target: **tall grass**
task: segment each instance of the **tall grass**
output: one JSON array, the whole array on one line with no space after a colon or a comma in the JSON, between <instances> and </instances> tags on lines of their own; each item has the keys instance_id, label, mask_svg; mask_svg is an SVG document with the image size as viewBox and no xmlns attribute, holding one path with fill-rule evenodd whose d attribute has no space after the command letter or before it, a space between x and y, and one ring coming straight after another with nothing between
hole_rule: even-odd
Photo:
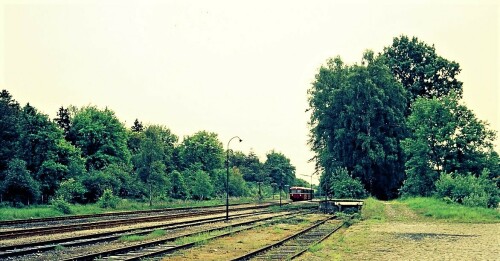
<instances>
[{"instance_id":1,"label":"tall grass","mask_svg":"<svg viewBox=\"0 0 500 261\"><path fill-rule=\"evenodd\" d=\"M370 197L365 200L363 204L361 213L362 219L367 220L378 220L382 221L386 220L386 218L384 210L385 206L382 202L371 197Z\"/></svg>"},{"instance_id":2,"label":"tall grass","mask_svg":"<svg viewBox=\"0 0 500 261\"><path fill-rule=\"evenodd\" d=\"M478 207L469 207L454 203L448 203L436 198L428 198L419 197L415 198L409 198L401 200L400 201L407 205L417 213L427 217L454 222L486 223L493 223L500 222L500 211L497 209L490 209Z\"/></svg>"}]
</instances>

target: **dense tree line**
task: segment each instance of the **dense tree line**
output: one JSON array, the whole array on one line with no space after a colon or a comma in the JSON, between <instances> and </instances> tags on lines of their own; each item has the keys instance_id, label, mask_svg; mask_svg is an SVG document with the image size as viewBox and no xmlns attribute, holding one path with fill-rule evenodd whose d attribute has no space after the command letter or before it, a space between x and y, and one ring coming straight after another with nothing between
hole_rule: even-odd
<instances>
[{"instance_id":1,"label":"dense tree line","mask_svg":"<svg viewBox=\"0 0 500 261\"><path fill-rule=\"evenodd\" d=\"M154 199L206 199L225 196L226 187L225 150L216 133L200 131L181 140L168 127L160 125L144 125L136 119L133 126L128 129L118 119L113 111L107 108L101 109L94 106L60 108L56 118L52 120L29 104L22 107L13 98L6 89L0 93L0 198L2 202L9 202L15 205L38 203L46 203L55 198L69 202L82 203L97 202L103 195L107 197L115 196L148 200L152 204ZM252 151L247 155L238 151L230 152L229 196L257 196L259 184L264 193L270 194L276 188L282 188L286 185L310 185L295 177L295 168L286 156L274 151L269 152L264 163Z\"/></svg>"},{"instance_id":2,"label":"dense tree line","mask_svg":"<svg viewBox=\"0 0 500 261\"><path fill-rule=\"evenodd\" d=\"M414 38L395 37L392 44L376 55L371 51L366 51L360 64L345 65L339 57L327 60L326 66L321 67L312 86L308 91L310 116L310 145L315 153L316 169L322 174L320 182L323 190L334 197L361 197L368 194L384 199L393 198L403 195L437 195L460 203L467 202L471 205L494 206L499 202L499 180L500 168L498 155L493 149L494 132L488 129L487 124L477 119L471 110L460 102L463 84L455 78L460 71L459 64L437 55L434 48ZM464 179L474 183L471 189L463 189Z\"/></svg>"}]
</instances>

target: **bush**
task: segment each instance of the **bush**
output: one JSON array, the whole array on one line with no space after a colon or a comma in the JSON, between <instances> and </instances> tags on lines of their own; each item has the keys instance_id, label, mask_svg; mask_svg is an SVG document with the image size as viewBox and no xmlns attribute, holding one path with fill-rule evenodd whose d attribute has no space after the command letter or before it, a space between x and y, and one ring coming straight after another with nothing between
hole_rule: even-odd
<instances>
[{"instance_id":1,"label":"bush","mask_svg":"<svg viewBox=\"0 0 500 261\"><path fill-rule=\"evenodd\" d=\"M476 207L487 207L496 208L500 200L498 188L494 182L488 179L489 174L489 170L484 170L480 176L476 177L469 173L465 175L456 174L450 174L442 173L436 184L436 193L439 197L459 203L467 206Z\"/></svg>"},{"instance_id":2,"label":"bush","mask_svg":"<svg viewBox=\"0 0 500 261\"><path fill-rule=\"evenodd\" d=\"M57 198L52 200L51 199L51 204L52 208L64 214L72 214L73 212L70 207L70 205L67 201L62 198Z\"/></svg>"},{"instance_id":3,"label":"bush","mask_svg":"<svg viewBox=\"0 0 500 261\"><path fill-rule=\"evenodd\" d=\"M367 194L360 180L356 178L356 179L351 177L348 172L345 168L339 168L334 171L330 184L331 189L335 198L366 198Z\"/></svg>"},{"instance_id":4,"label":"bush","mask_svg":"<svg viewBox=\"0 0 500 261\"><path fill-rule=\"evenodd\" d=\"M59 198L63 199L68 202L75 203L82 203L86 200L85 199L84 195L87 191L80 181L76 181L75 179L71 178L70 179L63 181L60 186L56 193L57 198Z\"/></svg>"},{"instance_id":5,"label":"bush","mask_svg":"<svg viewBox=\"0 0 500 261\"><path fill-rule=\"evenodd\" d=\"M97 203L101 208L116 208L120 200L117 196L114 196L112 190L110 189L105 189L102 196L99 199Z\"/></svg>"}]
</instances>

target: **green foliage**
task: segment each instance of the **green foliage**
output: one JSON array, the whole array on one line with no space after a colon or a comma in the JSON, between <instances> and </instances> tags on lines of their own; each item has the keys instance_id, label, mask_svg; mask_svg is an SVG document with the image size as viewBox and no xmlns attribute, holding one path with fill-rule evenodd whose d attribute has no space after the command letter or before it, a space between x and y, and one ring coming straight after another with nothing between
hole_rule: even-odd
<instances>
[{"instance_id":1,"label":"green foliage","mask_svg":"<svg viewBox=\"0 0 500 261\"><path fill-rule=\"evenodd\" d=\"M263 167L266 174L269 175L269 182L278 184L281 188L281 186L293 184L295 180L295 167L290 163L290 159L287 158L284 154L274 151L274 150L266 154L267 159L266 160Z\"/></svg>"},{"instance_id":2,"label":"green foliage","mask_svg":"<svg viewBox=\"0 0 500 261\"><path fill-rule=\"evenodd\" d=\"M1 194L3 194L3 200L8 200L13 202L16 204L28 204L35 202L40 195L40 186L38 182L34 180L26 166L26 162L22 160L18 159L12 159L8 164L7 169L5 172L5 179L2 184L1 190Z\"/></svg>"},{"instance_id":3,"label":"green foliage","mask_svg":"<svg viewBox=\"0 0 500 261\"><path fill-rule=\"evenodd\" d=\"M110 189L105 189L102 195L99 199L97 203L101 208L116 208L120 200L117 196L113 195L113 191Z\"/></svg>"},{"instance_id":4,"label":"green foliage","mask_svg":"<svg viewBox=\"0 0 500 261\"><path fill-rule=\"evenodd\" d=\"M51 207L60 212L64 214L72 214L73 212L70 206L70 205L65 199L61 198L57 198L50 201L50 203Z\"/></svg>"},{"instance_id":5,"label":"green foliage","mask_svg":"<svg viewBox=\"0 0 500 261\"><path fill-rule=\"evenodd\" d=\"M436 194L440 197L449 199L452 201L472 207L487 207L496 208L500 200L500 189L496 186L494 182L488 179L489 172L488 170L484 170L480 177L476 177L470 174L464 175L455 174L455 175L442 173L436 184Z\"/></svg>"},{"instance_id":6,"label":"green foliage","mask_svg":"<svg viewBox=\"0 0 500 261\"><path fill-rule=\"evenodd\" d=\"M407 198L401 201L419 214L429 218L433 218L443 220L450 222L458 222L475 223L479 222L490 223L497 223L500 219L500 212L495 209L490 209L479 207L470 207L451 202L446 202L440 199L425 197L417 197L415 198Z\"/></svg>"},{"instance_id":7,"label":"green foliage","mask_svg":"<svg viewBox=\"0 0 500 261\"><path fill-rule=\"evenodd\" d=\"M392 73L398 81L402 83L403 87L407 90L407 96L409 104L419 97L426 98L434 98L447 95L453 91L461 96L463 83L455 79L461 70L458 63L453 61L449 61L436 54L434 46L430 46L414 37L410 39L406 36L402 35L393 39L392 45L384 48L383 56Z\"/></svg>"},{"instance_id":8,"label":"green foliage","mask_svg":"<svg viewBox=\"0 0 500 261\"><path fill-rule=\"evenodd\" d=\"M384 203L371 197L368 198L363 201L363 206L361 212L362 219L367 220L380 220L382 221L386 219L386 215L384 211L385 208Z\"/></svg>"},{"instance_id":9,"label":"green foliage","mask_svg":"<svg viewBox=\"0 0 500 261\"><path fill-rule=\"evenodd\" d=\"M68 137L71 142L81 149L83 155L86 160L86 166L87 170L100 170L113 163L117 164L119 163L128 165L130 162L130 153L127 147L127 133L124 126L116 117L115 113L108 109L100 110L96 107L92 106L87 106L76 111L74 115Z\"/></svg>"},{"instance_id":10,"label":"green foliage","mask_svg":"<svg viewBox=\"0 0 500 261\"><path fill-rule=\"evenodd\" d=\"M472 111L459 103L457 94L451 93L450 95L439 98L426 99L418 97L412 106L412 112L408 118L407 125L411 132L411 136L402 141L402 146L407 157L406 168L407 179L401 189L402 195L418 195L427 196L432 194L435 190L435 183L438 179L441 172L450 173L480 173L484 168L493 167L496 174L491 175L490 179L498 175L498 166L493 166L498 157L493 151L493 142L496 133L486 128L487 124L477 119Z\"/></svg>"},{"instance_id":11,"label":"green foliage","mask_svg":"<svg viewBox=\"0 0 500 261\"><path fill-rule=\"evenodd\" d=\"M128 235L120 237L118 240L124 242L132 242L148 240L155 239L163 236L167 234L168 233L164 230L154 230L154 231L146 235Z\"/></svg>"},{"instance_id":12,"label":"green foliage","mask_svg":"<svg viewBox=\"0 0 500 261\"><path fill-rule=\"evenodd\" d=\"M191 136L185 137L178 149L180 170L184 170L192 167L193 165L200 164L202 170L210 173L219 168L223 168L224 150L222 144L218 139L217 134L205 131L200 131Z\"/></svg>"},{"instance_id":13,"label":"green foliage","mask_svg":"<svg viewBox=\"0 0 500 261\"><path fill-rule=\"evenodd\" d=\"M122 185L119 179L112 173L106 170L110 169L106 169L97 171L95 170L90 172L82 178L82 183L85 187L87 191L85 198L90 202L96 202L103 194L106 189L115 189L115 193L119 191Z\"/></svg>"},{"instance_id":14,"label":"green foliage","mask_svg":"<svg viewBox=\"0 0 500 261\"><path fill-rule=\"evenodd\" d=\"M264 169L263 163L261 163L257 155L251 150L248 156L240 152L235 152L231 159L232 165L237 167L241 172L245 181L254 182L262 182L266 180L266 173Z\"/></svg>"},{"instance_id":15,"label":"green foliage","mask_svg":"<svg viewBox=\"0 0 500 261\"><path fill-rule=\"evenodd\" d=\"M56 198L63 200L67 202L76 203L81 203L85 201L85 196L84 196L87 191L81 182L72 178L69 179L61 182L60 186L56 193Z\"/></svg>"},{"instance_id":16,"label":"green foliage","mask_svg":"<svg viewBox=\"0 0 500 261\"><path fill-rule=\"evenodd\" d=\"M214 191L210 178L210 176L205 172L201 170L197 170L195 174L194 179L194 183L192 189L192 194L191 194L193 198L202 200L207 199L211 197Z\"/></svg>"},{"instance_id":17,"label":"green foliage","mask_svg":"<svg viewBox=\"0 0 500 261\"><path fill-rule=\"evenodd\" d=\"M14 100L10 93L6 90L2 90L0 93L0 181L3 180L3 176L2 172L7 169L8 162L14 158L15 158L18 151L17 144L18 139L20 130L19 127L20 107L18 102Z\"/></svg>"},{"instance_id":18,"label":"green foliage","mask_svg":"<svg viewBox=\"0 0 500 261\"><path fill-rule=\"evenodd\" d=\"M339 57L328 60L326 67L321 67L312 88L308 90L311 115L310 125L311 129L311 136L310 143L316 154L317 169L324 173L332 173L337 167L344 167L356 178L360 179L364 186L371 194L381 198L392 198L397 196L397 190L402 182L404 163L399 142L405 135L404 114L406 107L405 92L400 83L396 81L382 59L373 56L373 52L368 51L364 55L361 65L345 65Z\"/></svg>"},{"instance_id":19,"label":"green foliage","mask_svg":"<svg viewBox=\"0 0 500 261\"><path fill-rule=\"evenodd\" d=\"M71 126L71 117L69 109L61 106L58 111L57 114L57 118L54 119L54 123L55 121L59 127L63 130L64 134L65 137L68 138L68 136Z\"/></svg>"},{"instance_id":20,"label":"green foliage","mask_svg":"<svg viewBox=\"0 0 500 261\"><path fill-rule=\"evenodd\" d=\"M229 184L229 195L232 196L239 197L248 195L248 190L246 186L246 182L245 182L241 173L237 168L232 168L234 169L230 171Z\"/></svg>"},{"instance_id":21,"label":"green foliage","mask_svg":"<svg viewBox=\"0 0 500 261\"><path fill-rule=\"evenodd\" d=\"M365 198L367 195L367 193L363 187L363 186L358 178L352 178L348 173L347 169L343 168L338 168L334 170L329 181L330 182L329 186L331 190L333 198L352 198L356 199Z\"/></svg>"},{"instance_id":22,"label":"green foliage","mask_svg":"<svg viewBox=\"0 0 500 261\"><path fill-rule=\"evenodd\" d=\"M175 199L185 199L189 196L189 192L185 184L184 179L182 175L179 171L175 170L170 174L170 181L171 185L170 196Z\"/></svg>"}]
</instances>

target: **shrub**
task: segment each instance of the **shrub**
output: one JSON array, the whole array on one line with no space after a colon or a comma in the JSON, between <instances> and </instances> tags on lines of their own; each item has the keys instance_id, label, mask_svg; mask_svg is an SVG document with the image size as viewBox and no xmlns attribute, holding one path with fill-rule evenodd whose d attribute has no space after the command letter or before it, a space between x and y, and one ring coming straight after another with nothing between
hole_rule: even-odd
<instances>
[{"instance_id":1,"label":"shrub","mask_svg":"<svg viewBox=\"0 0 500 261\"><path fill-rule=\"evenodd\" d=\"M348 172L345 168L339 168L334 171L330 184L331 188L334 198L366 198L367 194L360 180L356 178L351 177Z\"/></svg>"},{"instance_id":2,"label":"shrub","mask_svg":"<svg viewBox=\"0 0 500 261\"><path fill-rule=\"evenodd\" d=\"M52 208L64 214L72 214L73 212L70 207L70 205L67 201L62 198L57 198L52 200L51 199L51 204Z\"/></svg>"},{"instance_id":3,"label":"shrub","mask_svg":"<svg viewBox=\"0 0 500 261\"><path fill-rule=\"evenodd\" d=\"M87 191L80 181L76 181L75 179L71 178L70 179L63 181L60 186L56 193L57 198L61 198L68 202L75 203L83 203L85 199L84 195Z\"/></svg>"},{"instance_id":4,"label":"shrub","mask_svg":"<svg viewBox=\"0 0 500 261\"><path fill-rule=\"evenodd\" d=\"M496 208L500 200L498 187L496 185L492 180L488 179L489 172L486 168L478 178L469 173L465 175L456 174L450 174L442 173L439 179L436 183L436 193L439 197L472 207L474 206L481 207L489 207Z\"/></svg>"},{"instance_id":5,"label":"shrub","mask_svg":"<svg viewBox=\"0 0 500 261\"><path fill-rule=\"evenodd\" d=\"M98 203L99 207L104 208L116 208L120 200L117 196L113 195L113 193L111 189L105 189L102 196L99 199L97 203Z\"/></svg>"}]
</instances>

